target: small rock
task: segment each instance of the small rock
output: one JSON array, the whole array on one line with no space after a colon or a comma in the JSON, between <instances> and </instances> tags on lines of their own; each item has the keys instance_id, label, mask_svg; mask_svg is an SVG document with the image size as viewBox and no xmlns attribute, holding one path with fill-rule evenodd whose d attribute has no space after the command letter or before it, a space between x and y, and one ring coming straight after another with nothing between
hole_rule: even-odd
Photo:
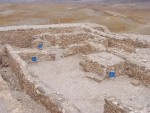
<instances>
[{"instance_id":1,"label":"small rock","mask_svg":"<svg viewBox=\"0 0 150 113\"><path fill-rule=\"evenodd\" d=\"M18 96L17 101L21 101L22 100L20 96L19 98Z\"/></svg>"},{"instance_id":2,"label":"small rock","mask_svg":"<svg viewBox=\"0 0 150 113\"><path fill-rule=\"evenodd\" d=\"M42 94L40 93L45 94L45 90L40 86L38 86L37 89L38 93L39 93Z\"/></svg>"},{"instance_id":3,"label":"small rock","mask_svg":"<svg viewBox=\"0 0 150 113\"><path fill-rule=\"evenodd\" d=\"M135 86L139 86L140 85L140 81L138 80L133 80L132 79L131 84Z\"/></svg>"}]
</instances>

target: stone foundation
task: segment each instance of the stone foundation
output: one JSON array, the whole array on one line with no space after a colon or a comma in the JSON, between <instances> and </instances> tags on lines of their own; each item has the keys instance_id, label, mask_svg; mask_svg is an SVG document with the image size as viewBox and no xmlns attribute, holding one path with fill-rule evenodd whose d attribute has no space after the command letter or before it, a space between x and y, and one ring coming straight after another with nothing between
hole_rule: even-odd
<instances>
[{"instance_id":1,"label":"stone foundation","mask_svg":"<svg viewBox=\"0 0 150 113\"><path fill-rule=\"evenodd\" d=\"M82 44L75 44L71 45L67 48L65 49L63 53L63 57L67 57L68 56L77 54L81 53L86 55L92 53L97 52L101 52L106 50L106 49L102 44L90 43L84 43Z\"/></svg>"},{"instance_id":2,"label":"stone foundation","mask_svg":"<svg viewBox=\"0 0 150 113\"><path fill-rule=\"evenodd\" d=\"M81 25L77 25L73 24L74 25L63 25L65 26L59 25L61 26L57 25L51 25L39 26L41 25L35 26L16 26L12 28L11 27L7 29L7 28L3 30L0 30L0 44L10 44L10 45L19 47L24 48L31 47L32 43L34 39L33 40L33 36L38 35L44 33L56 34L65 33L73 33L73 32L81 30L86 31L87 29L88 28L84 28L82 24ZM80 26L82 27L79 27Z\"/></svg>"},{"instance_id":3,"label":"stone foundation","mask_svg":"<svg viewBox=\"0 0 150 113\"><path fill-rule=\"evenodd\" d=\"M31 58L34 57L36 57L38 62L45 61L54 61L55 59L55 54L53 53L47 52L49 51L38 50L32 51L28 50L27 52L20 52L19 54L23 60L27 63L32 63L32 62Z\"/></svg>"},{"instance_id":4,"label":"stone foundation","mask_svg":"<svg viewBox=\"0 0 150 113\"><path fill-rule=\"evenodd\" d=\"M24 91L29 95L36 101L44 105L50 112L55 113L80 113L80 111L73 105L68 102L64 97L53 90L49 87L44 84L43 82L39 81L38 77L33 73L28 71L26 62L21 59L19 55L15 52L13 50L11 47L12 46L7 45L6 47L7 53L9 59L9 63L18 79L21 86Z\"/></svg>"},{"instance_id":5,"label":"stone foundation","mask_svg":"<svg viewBox=\"0 0 150 113\"><path fill-rule=\"evenodd\" d=\"M128 61L127 64L125 71L125 73L131 77L132 77L139 80L145 85L149 87L150 87L150 70L145 68L145 67L140 66L132 63Z\"/></svg>"},{"instance_id":6,"label":"stone foundation","mask_svg":"<svg viewBox=\"0 0 150 113\"><path fill-rule=\"evenodd\" d=\"M82 42L83 41L90 39L94 39L95 37L95 36L90 34L84 33L78 33L80 34L75 34L65 35L63 34L59 36L59 39L57 39L56 44L57 44L63 48L66 48L68 45Z\"/></svg>"},{"instance_id":7,"label":"stone foundation","mask_svg":"<svg viewBox=\"0 0 150 113\"><path fill-rule=\"evenodd\" d=\"M132 36L125 36L119 35L121 36L117 35L118 36L114 35L110 35L109 37L108 35L108 46L111 47L115 47L126 50L126 51L131 52L135 52L135 48L150 48L150 42L143 38L139 39L135 37L134 39Z\"/></svg>"},{"instance_id":8,"label":"stone foundation","mask_svg":"<svg viewBox=\"0 0 150 113\"><path fill-rule=\"evenodd\" d=\"M90 55L85 56L83 60L83 61L80 62L80 65L82 65L84 70L88 72L93 72L103 76L106 76L107 77L109 72L112 70L115 71L115 75L118 76L121 74L123 74L123 72L125 68L125 61L121 58L109 53L103 52L99 53L95 53Z\"/></svg>"},{"instance_id":9,"label":"stone foundation","mask_svg":"<svg viewBox=\"0 0 150 113\"><path fill-rule=\"evenodd\" d=\"M107 97L109 98L105 98L104 113L143 113L141 109L133 107L134 106L128 106L130 105L127 106L123 105L123 104L120 100L115 97ZM147 112L149 111L145 112L146 113L149 113Z\"/></svg>"}]
</instances>

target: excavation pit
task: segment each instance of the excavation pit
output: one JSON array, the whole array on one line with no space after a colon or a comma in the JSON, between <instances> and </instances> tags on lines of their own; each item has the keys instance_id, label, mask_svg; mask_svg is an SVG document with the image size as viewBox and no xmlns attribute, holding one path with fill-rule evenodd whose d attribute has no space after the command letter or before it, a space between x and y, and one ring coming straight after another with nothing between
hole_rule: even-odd
<instances>
[{"instance_id":1,"label":"excavation pit","mask_svg":"<svg viewBox=\"0 0 150 113\"><path fill-rule=\"evenodd\" d=\"M136 87L131 84L132 79L125 75L120 76L114 79L115 80L106 79L103 81L99 83L91 80L86 77L89 73L83 71L81 65L80 67L79 63L82 59L82 55L76 55L62 58L58 60L50 61L43 61L35 63L29 63L27 64L18 54L18 58L16 59L16 63L18 63L18 67L13 64L14 65L14 70L18 71L22 76L18 74L20 78L20 82L22 82L24 89L32 97L39 102L39 101L49 109L55 113L56 112L62 112L63 110L68 112L69 113L98 113L103 112L104 100L106 96L112 95L119 98L120 99L126 104L133 105L140 108L144 107L150 102L149 93L150 95L150 90L142 85ZM14 59L12 63L14 63L15 59L16 58L18 53L11 50L10 53L11 60L14 56ZM9 52L10 48L12 47L7 47ZM94 76L94 73L90 73L91 75L93 74ZM63 104L66 103L68 104Z\"/></svg>"},{"instance_id":2,"label":"excavation pit","mask_svg":"<svg viewBox=\"0 0 150 113\"><path fill-rule=\"evenodd\" d=\"M6 28L3 32L2 30L0 35L8 38L1 40L1 44L5 44L5 52L1 55L2 59L7 57L8 61L2 60L2 62L8 63L14 72L16 77L17 77L22 89L36 101L44 106L53 113L108 113L107 111L120 107L116 105L114 106L115 102L108 102L112 99L104 99L108 96L113 96L118 98L126 105L137 107L137 108L146 110L150 102L150 96L149 98L150 91L148 87L144 87L150 85L149 72L149 52L145 54L141 49L139 53L136 48L142 49L139 44L135 44L132 51L128 51L124 48L118 48L116 53L111 47L118 47L113 45L115 41L113 41L111 46L110 41L114 39L114 34L112 34L105 29L105 27L98 26L98 28L93 24L87 25L89 24L66 24L64 25L56 25L46 26L41 29L41 26L35 27L31 26L24 29L20 31L19 27L13 28ZM110 79L106 77L110 71L115 71L116 76L115 79ZM117 38L117 44L122 44L130 46L130 44L125 44L129 41L122 39ZM142 46L145 49L149 49L149 42L140 42L146 44ZM37 61L32 63L32 57L36 57ZM40 44L44 45L43 46L42 50L37 47ZM130 37L128 38L134 42L137 41ZM17 37L21 34L22 39ZM136 79L139 80L136 82L132 82ZM96 62L96 66L92 65ZM22 32L25 36L22 36ZM25 39L25 42L21 41ZM84 70L84 65L86 68ZM8 43L12 45L8 45ZM113 113L117 113L117 111Z\"/></svg>"}]
</instances>

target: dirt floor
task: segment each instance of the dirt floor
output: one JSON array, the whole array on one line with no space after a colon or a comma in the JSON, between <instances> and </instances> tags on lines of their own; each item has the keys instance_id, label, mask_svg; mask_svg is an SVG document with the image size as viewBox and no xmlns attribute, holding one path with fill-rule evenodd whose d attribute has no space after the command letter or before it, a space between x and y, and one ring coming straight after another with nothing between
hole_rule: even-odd
<instances>
[{"instance_id":1,"label":"dirt floor","mask_svg":"<svg viewBox=\"0 0 150 113\"><path fill-rule=\"evenodd\" d=\"M136 87L131 84L132 79L125 75L120 76L115 79L106 79L99 83L86 77L89 74L94 74L92 73L88 73L83 71L81 65L80 67L79 62L82 58L78 55L75 56L71 56L66 58L59 59L61 60L51 61L40 62L33 64L29 64L28 68L32 71L38 76L41 81L45 83L50 87L55 90L60 94L61 94L68 100L72 103L76 105L83 113L103 113L104 103L104 98L108 96L114 96L120 99L127 105L131 105L136 106L140 108L145 108L150 102L150 98L149 96L150 92L149 88L143 87L145 86L140 85Z\"/></svg>"},{"instance_id":2,"label":"dirt floor","mask_svg":"<svg viewBox=\"0 0 150 113\"><path fill-rule=\"evenodd\" d=\"M20 86L17 84L17 80L14 75L12 71L11 72L11 68L7 67L8 68L4 68L0 69L0 74L1 72L0 79L0 111L1 109L0 113L50 113L49 111L44 108L46 107L44 107L39 104L38 104L21 90Z\"/></svg>"}]
</instances>

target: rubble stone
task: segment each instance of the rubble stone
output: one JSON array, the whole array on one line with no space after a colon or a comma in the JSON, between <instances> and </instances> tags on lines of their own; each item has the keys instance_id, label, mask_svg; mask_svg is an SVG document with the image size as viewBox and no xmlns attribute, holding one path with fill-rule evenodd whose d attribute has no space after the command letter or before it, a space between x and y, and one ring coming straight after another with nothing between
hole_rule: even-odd
<instances>
[{"instance_id":1,"label":"rubble stone","mask_svg":"<svg viewBox=\"0 0 150 113\"><path fill-rule=\"evenodd\" d=\"M140 85L140 81L136 80L132 80L131 83L132 85L136 86Z\"/></svg>"},{"instance_id":2,"label":"rubble stone","mask_svg":"<svg viewBox=\"0 0 150 113\"><path fill-rule=\"evenodd\" d=\"M143 109L133 107L133 106L128 105L124 105L120 100L115 97L108 97L106 98L105 98L104 113L143 113Z\"/></svg>"}]
</instances>

